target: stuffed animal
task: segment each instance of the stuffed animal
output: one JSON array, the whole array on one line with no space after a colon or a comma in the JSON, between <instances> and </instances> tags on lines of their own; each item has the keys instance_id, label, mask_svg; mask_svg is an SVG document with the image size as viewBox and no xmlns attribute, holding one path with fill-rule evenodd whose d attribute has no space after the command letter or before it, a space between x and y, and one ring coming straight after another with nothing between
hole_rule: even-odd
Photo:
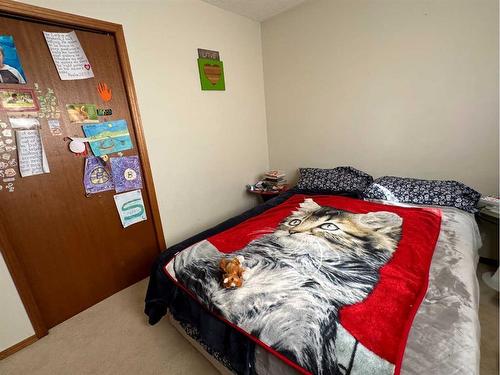
<instances>
[{"instance_id":1,"label":"stuffed animal","mask_svg":"<svg viewBox=\"0 0 500 375\"><path fill-rule=\"evenodd\" d=\"M230 288L241 287L243 283L243 273L245 269L242 265L244 260L243 256L238 256L230 260L224 258L220 261L219 265L223 273L222 283L225 288Z\"/></svg>"}]
</instances>

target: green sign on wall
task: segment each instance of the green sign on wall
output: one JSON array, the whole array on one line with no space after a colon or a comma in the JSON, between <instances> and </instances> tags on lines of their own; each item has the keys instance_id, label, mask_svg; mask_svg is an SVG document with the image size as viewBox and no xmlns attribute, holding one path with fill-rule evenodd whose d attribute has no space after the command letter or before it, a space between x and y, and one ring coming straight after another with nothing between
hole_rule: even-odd
<instances>
[{"instance_id":1,"label":"green sign on wall","mask_svg":"<svg viewBox=\"0 0 500 375\"><path fill-rule=\"evenodd\" d=\"M201 86L202 90L225 90L225 86L223 65L222 61L204 58L198 58L198 63L200 78Z\"/></svg>"}]
</instances>

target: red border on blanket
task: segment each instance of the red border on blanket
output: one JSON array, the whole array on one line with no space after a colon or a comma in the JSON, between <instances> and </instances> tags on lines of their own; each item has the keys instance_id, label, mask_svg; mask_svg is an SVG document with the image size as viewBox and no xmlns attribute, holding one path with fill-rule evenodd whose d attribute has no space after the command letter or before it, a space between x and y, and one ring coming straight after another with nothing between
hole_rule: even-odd
<instances>
[{"instance_id":1,"label":"red border on blanket","mask_svg":"<svg viewBox=\"0 0 500 375\"><path fill-rule=\"evenodd\" d=\"M306 198L311 198L321 205L332 205L337 208L360 213L375 211L388 211L398 213L403 219L403 234L398 247L412 247L412 238L408 239L407 231L414 232L419 225L414 219L417 215L419 221L427 217L431 226L436 228L426 240L431 248L429 254L425 254L424 265L420 271L424 273L425 280L419 282L421 286L420 290L408 293L414 296L413 302L406 314L407 320L401 323L401 329L398 333L401 339L396 347L391 341L386 347L370 337L384 335L379 326L367 330L363 314L363 310L367 308L380 308L380 302L385 298L376 295L384 288L391 290L390 279L395 267L390 265L396 256L381 269L379 282L372 292L363 302L343 308L340 313L340 320L343 326L367 348L395 365L394 375L399 375L406 346L407 339L415 316L427 290L429 273L432 255L438 238L441 219L441 211L437 209L423 208L409 208L376 203L338 196L316 196L294 195L285 202L220 233L207 239L222 253L228 253L239 250L251 241L265 234L259 229L264 225L270 228L276 228L280 221L287 216ZM219 315L211 311L187 288L171 276L167 270L168 263L164 268L166 275L192 298L213 315L239 331L283 361L303 373L310 373L303 368L258 339ZM259 217L266 215L264 224ZM283 210L286 205L290 206L290 211ZM419 215L411 214L412 210ZM383 338L377 337L384 343Z\"/></svg>"}]
</instances>

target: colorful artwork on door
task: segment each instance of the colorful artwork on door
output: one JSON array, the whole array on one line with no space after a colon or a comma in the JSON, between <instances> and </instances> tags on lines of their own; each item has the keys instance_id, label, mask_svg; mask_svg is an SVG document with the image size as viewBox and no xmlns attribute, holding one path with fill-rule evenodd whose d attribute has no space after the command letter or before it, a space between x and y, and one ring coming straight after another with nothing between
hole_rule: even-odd
<instances>
[{"instance_id":1,"label":"colorful artwork on door","mask_svg":"<svg viewBox=\"0 0 500 375\"><path fill-rule=\"evenodd\" d=\"M124 228L136 223L147 220L145 207L140 189L128 192L114 195L115 202L122 224Z\"/></svg>"},{"instance_id":2,"label":"colorful artwork on door","mask_svg":"<svg viewBox=\"0 0 500 375\"><path fill-rule=\"evenodd\" d=\"M85 136L89 139L90 147L95 156L100 156L126 150L133 148L132 143L128 129L126 120L118 120L90 125L82 125Z\"/></svg>"},{"instance_id":3,"label":"colorful artwork on door","mask_svg":"<svg viewBox=\"0 0 500 375\"><path fill-rule=\"evenodd\" d=\"M121 157L114 157L110 158L111 168L113 178L115 185L115 191L118 193L142 188L142 180L139 157L136 154L135 156Z\"/></svg>"},{"instance_id":4,"label":"colorful artwork on door","mask_svg":"<svg viewBox=\"0 0 500 375\"><path fill-rule=\"evenodd\" d=\"M114 189L114 184L110 172L106 169L104 164L99 158L90 156L85 159L84 182L85 192L88 194L93 194Z\"/></svg>"}]
</instances>

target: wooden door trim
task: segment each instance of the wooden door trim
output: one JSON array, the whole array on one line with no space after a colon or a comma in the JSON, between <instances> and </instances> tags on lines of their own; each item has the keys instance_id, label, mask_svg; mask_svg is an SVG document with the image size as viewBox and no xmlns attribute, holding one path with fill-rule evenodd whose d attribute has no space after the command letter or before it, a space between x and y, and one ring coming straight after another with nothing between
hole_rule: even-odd
<instances>
[{"instance_id":1,"label":"wooden door trim","mask_svg":"<svg viewBox=\"0 0 500 375\"><path fill-rule=\"evenodd\" d=\"M32 5L24 4L16 1L8 0L3 0L0 4L0 11L6 15L12 15L33 20L42 21L59 25L60 26L65 26L83 28L96 31L115 33L122 27L118 24L91 18L50 9Z\"/></svg>"},{"instance_id":2,"label":"wooden door trim","mask_svg":"<svg viewBox=\"0 0 500 375\"><path fill-rule=\"evenodd\" d=\"M13 16L28 20L41 21L61 26L113 34L119 58L121 70L134 129L136 134L137 146L142 166L142 170L145 186L144 190L147 194L159 251L163 251L166 247L158 204L153 181L143 128L139 111L137 98L122 25L36 6L25 4L10 0L1 0L0 5L0 16ZM0 225L0 248L9 271L32 324L37 338L45 336L48 332L47 326L42 317L22 267L8 238L2 225Z\"/></svg>"},{"instance_id":3,"label":"wooden door trim","mask_svg":"<svg viewBox=\"0 0 500 375\"><path fill-rule=\"evenodd\" d=\"M150 207L153 217L153 222L155 229L158 244L160 251L166 250L166 242L164 236L160 213L148 154L145 137L140 114L138 106L138 102L129 59L126 44L123 28L120 24L114 34L119 58L130 110L133 123L136 134L137 146L139 152L146 190L149 198Z\"/></svg>"}]
</instances>

